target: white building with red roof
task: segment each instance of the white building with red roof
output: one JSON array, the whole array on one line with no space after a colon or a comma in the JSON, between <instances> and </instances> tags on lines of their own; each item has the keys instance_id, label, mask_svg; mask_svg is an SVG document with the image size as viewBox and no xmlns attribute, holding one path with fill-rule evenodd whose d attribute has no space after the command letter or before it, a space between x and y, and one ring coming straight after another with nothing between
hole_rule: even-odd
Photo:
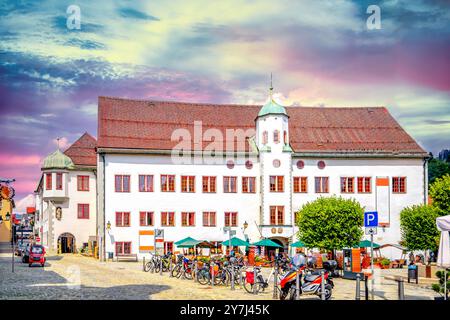
<instances>
[{"instance_id":1,"label":"white building with red roof","mask_svg":"<svg viewBox=\"0 0 450 320\"><path fill-rule=\"evenodd\" d=\"M141 257L155 248L149 237L157 229L164 229L164 250L179 251L174 243L186 237L215 242L228 240L223 227L232 227L237 237L254 242L267 237L277 242L285 248L296 239L295 213L302 205L319 197L335 195L357 199L366 210L379 212L379 230L374 242L397 244L400 240L399 212L406 206L423 203L427 201L427 154L402 128L384 107L344 108L312 107L283 107L271 97L264 106L250 105L222 105L136 100L105 97L99 97L98 128L98 239L102 256L132 253Z\"/></svg>"},{"instance_id":2,"label":"white building with red roof","mask_svg":"<svg viewBox=\"0 0 450 320\"><path fill-rule=\"evenodd\" d=\"M96 139L86 132L64 152L57 150L45 158L42 165L42 174L37 188L35 192L36 200L36 218L35 230L38 234L43 245L54 250L58 250L62 253L76 252L91 243L90 249L94 247L96 243L97 210L96 206L97 194L96 167L97 163L96 146Z\"/></svg>"}]
</instances>

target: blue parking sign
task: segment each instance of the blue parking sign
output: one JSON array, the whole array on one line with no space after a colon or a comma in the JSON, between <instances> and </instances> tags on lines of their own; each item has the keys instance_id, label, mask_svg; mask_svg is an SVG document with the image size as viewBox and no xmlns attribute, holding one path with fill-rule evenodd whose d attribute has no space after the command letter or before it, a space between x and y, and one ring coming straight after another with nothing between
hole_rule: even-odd
<instances>
[{"instance_id":1,"label":"blue parking sign","mask_svg":"<svg viewBox=\"0 0 450 320\"><path fill-rule=\"evenodd\" d=\"M374 212L365 212L364 215L364 226L367 227L377 227L378 225L378 212L376 211L372 211Z\"/></svg>"}]
</instances>

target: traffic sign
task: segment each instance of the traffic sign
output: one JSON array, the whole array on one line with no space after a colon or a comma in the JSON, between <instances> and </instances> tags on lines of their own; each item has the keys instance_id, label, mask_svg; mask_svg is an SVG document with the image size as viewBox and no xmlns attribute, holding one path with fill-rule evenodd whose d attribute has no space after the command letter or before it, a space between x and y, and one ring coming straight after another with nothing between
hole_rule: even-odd
<instances>
[{"instance_id":1,"label":"traffic sign","mask_svg":"<svg viewBox=\"0 0 450 320\"><path fill-rule=\"evenodd\" d=\"M41 241L40 237L36 237L36 242L40 242Z\"/></svg>"},{"instance_id":2,"label":"traffic sign","mask_svg":"<svg viewBox=\"0 0 450 320\"><path fill-rule=\"evenodd\" d=\"M164 238L164 229L155 229L155 238Z\"/></svg>"},{"instance_id":3,"label":"traffic sign","mask_svg":"<svg viewBox=\"0 0 450 320\"><path fill-rule=\"evenodd\" d=\"M373 227L377 227L378 225L378 213L377 211L374 211L370 212L365 212L364 215L364 226L367 228Z\"/></svg>"},{"instance_id":4,"label":"traffic sign","mask_svg":"<svg viewBox=\"0 0 450 320\"><path fill-rule=\"evenodd\" d=\"M375 227L369 227L365 228L365 234L368 235L376 235L377 233L377 228Z\"/></svg>"}]
</instances>

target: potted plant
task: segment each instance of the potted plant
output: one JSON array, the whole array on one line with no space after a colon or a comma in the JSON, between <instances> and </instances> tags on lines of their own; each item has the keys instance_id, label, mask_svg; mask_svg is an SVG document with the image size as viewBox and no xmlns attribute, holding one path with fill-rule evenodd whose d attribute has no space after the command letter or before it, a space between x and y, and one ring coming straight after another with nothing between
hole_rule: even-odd
<instances>
[{"instance_id":1,"label":"potted plant","mask_svg":"<svg viewBox=\"0 0 450 320\"><path fill-rule=\"evenodd\" d=\"M260 256L256 256L255 259L255 265L257 266L261 266L263 262L263 260Z\"/></svg>"},{"instance_id":2,"label":"potted plant","mask_svg":"<svg viewBox=\"0 0 450 320\"><path fill-rule=\"evenodd\" d=\"M447 295L447 298L450 290L449 271L450 273L449 269L446 273L447 288L447 292L444 292L444 272L442 271L438 271L437 270L436 275L439 279L439 283L437 284L432 284L432 289L436 292L440 293L442 297L438 297L434 299L437 300L444 300L444 295Z\"/></svg>"},{"instance_id":3,"label":"potted plant","mask_svg":"<svg viewBox=\"0 0 450 320\"><path fill-rule=\"evenodd\" d=\"M386 258L383 258L380 263L381 264L381 268L384 269L388 269L390 264L390 260Z\"/></svg>"}]
</instances>

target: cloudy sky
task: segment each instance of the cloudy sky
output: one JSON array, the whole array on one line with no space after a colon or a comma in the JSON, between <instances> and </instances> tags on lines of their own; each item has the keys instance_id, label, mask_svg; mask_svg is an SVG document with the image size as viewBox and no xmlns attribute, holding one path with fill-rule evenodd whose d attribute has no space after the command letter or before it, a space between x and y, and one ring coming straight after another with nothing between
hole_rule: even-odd
<instances>
[{"instance_id":1,"label":"cloudy sky","mask_svg":"<svg viewBox=\"0 0 450 320\"><path fill-rule=\"evenodd\" d=\"M313 106L386 106L399 122L425 149L434 153L450 145L450 6L447 1L410 1L406 0L366 1L317 1L257 0L197 1L193 0L149 1L6 1L0 0L0 126L2 133L0 148L0 177L16 177L15 187L19 198L34 190L40 175L40 164L44 156L56 148L55 137L62 137L61 146L66 147L86 131L97 136L97 97L101 95L179 101L223 103L263 103L267 97L270 73L274 75L276 97L286 105ZM381 29L367 29L367 7L374 4L381 8ZM81 29L68 29L66 8L71 5L78 5L81 11Z\"/></svg>"}]
</instances>

